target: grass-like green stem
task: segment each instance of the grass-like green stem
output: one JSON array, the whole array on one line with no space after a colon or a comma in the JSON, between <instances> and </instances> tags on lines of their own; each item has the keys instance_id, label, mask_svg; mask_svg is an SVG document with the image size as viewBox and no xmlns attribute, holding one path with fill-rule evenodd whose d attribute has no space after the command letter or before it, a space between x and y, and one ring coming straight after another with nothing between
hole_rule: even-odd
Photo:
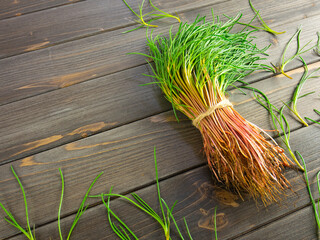
<instances>
[{"instance_id":1,"label":"grass-like green stem","mask_svg":"<svg viewBox=\"0 0 320 240\"><path fill-rule=\"evenodd\" d=\"M308 75L309 69L308 71L308 67L306 63L302 57L300 57L300 58L304 65L304 73L295 89L292 99L292 107L287 106L290 110L290 111L296 115L296 116L301 122L303 124L306 126L308 126L308 125L303 119L300 115L297 109L297 102L299 98L299 93L300 95L303 86L308 79L319 77L317 76L313 76L313 74L320 70L320 68L318 68Z\"/></svg>"},{"instance_id":2,"label":"grass-like green stem","mask_svg":"<svg viewBox=\"0 0 320 240\"><path fill-rule=\"evenodd\" d=\"M303 163L305 171L305 173L304 174L307 187L310 198L313 208L316 221L318 228L318 232L320 229L320 225L319 208L319 200L318 203L318 207L314 199L311 189L309 180L308 173L305 161L301 154L297 151L296 152L297 154ZM320 196L320 185L319 180L320 172L317 173L317 179L318 193Z\"/></svg>"}]
</instances>

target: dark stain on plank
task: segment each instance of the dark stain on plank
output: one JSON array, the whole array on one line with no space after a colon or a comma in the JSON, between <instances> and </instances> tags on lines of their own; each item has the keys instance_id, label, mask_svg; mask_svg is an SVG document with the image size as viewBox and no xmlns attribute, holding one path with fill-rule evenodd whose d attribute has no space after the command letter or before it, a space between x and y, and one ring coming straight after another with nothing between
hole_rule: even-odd
<instances>
[{"instance_id":1,"label":"dark stain on plank","mask_svg":"<svg viewBox=\"0 0 320 240\"><path fill-rule=\"evenodd\" d=\"M198 226L201 228L207 229L210 230L215 230L215 220L216 222L216 230L219 231L224 228L228 225L228 221L227 216L223 213L216 213L216 216L215 213L215 208L212 208L207 211L201 208L200 207L200 211L202 215L202 216L198 222Z\"/></svg>"}]
</instances>

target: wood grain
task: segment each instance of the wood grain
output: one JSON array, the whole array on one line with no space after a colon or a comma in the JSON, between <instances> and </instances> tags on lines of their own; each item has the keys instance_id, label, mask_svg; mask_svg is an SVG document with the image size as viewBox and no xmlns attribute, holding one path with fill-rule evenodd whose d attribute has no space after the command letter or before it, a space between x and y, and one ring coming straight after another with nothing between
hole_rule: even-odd
<instances>
[{"instance_id":1,"label":"wood grain","mask_svg":"<svg viewBox=\"0 0 320 240\"><path fill-rule=\"evenodd\" d=\"M27 52L53 45L62 42L68 41L77 38L108 31L130 25L137 25L135 21L136 17L121 0L117 1L109 0L105 1L101 0L90 0L58 8L53 8L43 11L38 12L17 18L0 21L0 29L7 34L0 36L0 58ZM175 12L180 12L208 5L213 6L217 3L228 0L203 0L193 1L189 0L185 1L174 1L162 0L154 3L164 11ZM139 0L127 1L133 9L138 12ZM145 3L144 14L152 10L149 4Z\"/></svg>"},{"instance_id":2,"label":"wood grain","mask_svg":"<svg viewBox=\"0 0 320 240\"><path fill-rule=\"evenodd\" d=\"M265 226L258 230L251 233L247 234L242 237L235 239L247 239L245 240L254 239L276 239L280 240L285 239L318 239L317 232L317 226L315 220L313 208L310 206L289 215L282 219L278 221L273 222L270 224ZM293 226L288 228L288 225Z\"/></svg>"},{"instance_id":3,"label":"wood grain","mask_svg":"<svg viewBox=\"0 0 320 240\"><path fill-rule=\"evenodd\" d=\"M302 231L298 236L314 236L314 229L315 223L311 211L302 211L303 216L310 215L303 220L294 215L282 219L278 221L274 221L285 216L293 210L309 203L309 197L301 175L291 170L286 173L292 184L294 192L288 191L286 199L280 204L274 204L265 208L247 197L243 201L237 196L218 187L213 182L207 167L201 167L162 181L160 185L162 197L171 206L177 199L178 203L175 208L175 215L179 225L183 226L183 216L187 219L190 230L194 239L213 239L213 224L214 208L217 207L217 226L219 239L233 239L241 233L259 228L260 230L251 235L245 235L242 239L274 239L264 237L279 235L276 239L289 239L280 237L291 236L291 228L297 228L297 225L292 223L299 221L303 222L303 227L297 229L306 229L307 233ZM129 205L120 200L114 200L111 204L114 210L136 233L140 239L164 239L160 226L156 224L141 211L137 211ZM310 143L320 137L319 127L312 126L295 131L292 135L292 145L293 149L301 148L301 153L304 157L310 170L309 176L312 181L312 191L316 191L315 173L320 170L318 152ZM112 233L106 222L106 211L101 204L89 210L85 215L74 233L73 237L77 239L87 239L90 235L100 239L117 239ZM136 192L147 202L159 212L159 207L157 203L156 187L153 185ZM39 228L37 234L43 239L53 238L57 240L56 222ZM66 232L73 221L74 215L64 219L63 225ZM272 227L262 232L260 227L272 221ZM108 181L104 185L106 193L112 184ZM159 164L163 163L164 158L157 156ZM122 191L115 185L114 192ZM72 182L68 182L67 186L75 191L71 186ZM92 191L97 194L101 193L100 189ZM297 220L288 223L288 218ZM163 167L159 167L159 171L164 171ZM151 166L148 171L154 171ZM185 227L181 228L185 234ZM286 221L286 227L278 227L283 226ZM292 237L291 239L303 239ZM174 161L178 158L173 157Z\"/></svg>"},{"instance_id":4,"label":"wood grain","mask_svg":"<svg viewBox=\"0 0 320 240\"><path fill-rule=\"evenodd\" d=\"M77 185L80 178L82 183L87 183L100 171L106 171L105 175L100 181L105 183L97 189L102 192L106 183L117 186L120 192L124 192L152 181L152 161L147 159L152 159L152 148L156 145L159 152L159 157L164 158L163 162L159 164L160 176L168 176L196 166L205 162L200 151L202 143L198 131L193 128L188 120L177 123L172 112L169 112L153 116L146 119L129 124L74 142L16 161L12 163L22 178L33 201L31 205L38 209L40 213L30 213L36 222L48 222L47 216L54 216L55 209L54 205L57 199L56 192L60 183L57 173L58 167L62 167L67 174L71 174L70 187L78 194L66 195L67 203L66 209L74 212L80 192L84 189L83 185ZM1 182L0 187L3 191L0 196L0 201L15 207L17 212L23 213L23 209L16 208L21 200L19 191L9 170L9 163L0 167ZM248 119L264 128L268 128L266 111L252 100L246 100L235 107ZM269 94L270 99L288 95L287 87L280 87L279 92L275 91L275 83L285 84L281 78L274 78L275 82L268 80L273 92ZM306 149L304 145L308 142L305 137L296 137L300 146L293 142L292 146L303 153ZM308 107L310 99L305 97L305 105L300 104L302 114L311 113L313 107ZM317 138L316 133L317 126L313 126L312 131L315 131L309 137ZM256 109L254 113L246 109ZM317 155L316 151L310 151L310 153ZM51 194L45 194L50 189ZM306 85L305 91L309 90ZM40 204L46 202L45 206ZM305 139L302 143L300 139ZM9 192L9 201L7 198ZM263 84L259 82L255 84ZM73 185L72 181L76 181Z\"/></svg>"},{"instance_id":5,"label":"wood grain","mask_svg":"<svg viewBox=\"0 0 320 240\"><path fill-rule=\"evenodd\" d=\"M20 177L28 194L30 209L35 208L40 211L30 212L30 217L38 223L47 221L56 215L56 202L59 198L56 191L52 191L54 186L61 186L57 168L61 167L72 191L70 195L66 193L65 198L65 208L68 212L79 204L83 193L93 179L100 171L106 172L99 181L101 185L96 185L96 191L104 191L107 184L117 186L118 191L124 192L131 188L135 188L152 182L155 174L149 169L153 169L153 147L157 146L158 156L164 160L159 164L161 176L169 176L190 167L205 163L201 153L201 138L196 130L191 127L190 121L183 121L178 124L170 113L155 116L90 137L19 160L12 163ZM18 215L18 219L22 219L23 211L19 206L21 194L10 170L10 163L0 167L0 201L7 206ZM0 236L7 236L14 233L13 229L7 229L1 217L0 230ZM176 158L181 161L171 161ZM170 166L168 170L165 165ZM180 151L175 150L180 147Z\"/></svg>"},{"instance_id":6,"label":"wood grain","mask_svg":"<svg viewBox=\"0 0 320 240\"><path fill-rule=\"evenodd\" d=\"M122 1L112 1L93 0L77 3L79 4L68 5L62 8L55 8L16 18L0 21L0 29L7 34L0 36L0 58L1 58L35 50L77 38L108 31L130 25L138 25L133 21L137 18L130 11ZM263 10L264 20L273 27L280 28L279 23L284 23L309 17L319 14L320 8L320 4L315 2L306 3L298 0L284 2L280 4L274 0L269 2L270 7L264 9L262 3L255 3L256 8ZM246 0L236 1L218 0L212 1L206 0L190 1L172 1L162 0L154 3L164 11L182 14L187 11L205 6L209 9L213 8L216 14L228 14L233 15L240 11L248 18L253 16ZM140 1L129 1L129 3L135 11L138 11L137 7ZM151 10L149 5L145 3L145 14ZM243 7L231 9L230 6L235 5ZM173 24L175 21L164 20ZM290 16L289 18L284 16Z\"/></svg>"},{"instance_id":7,"label":"wood grain","mask_svg":"<svg viewBox=\"0 0 320 240\"><path fill-rule=\"evenodd\" d=\"M244 201L216 185L213 181L202 152L202 143L200 134L183 115L179 115L181 122L177 123L170 105L163 97L159 89L152 85L139 86L152 80L141 75L148 72L144 57L126 54L130 52L147 52L144 30L123 34L121 32L134 28L133 16L121 1L98 0L74 1L53 0L47 1L2 0L0 4L0 110L0 200L17 218L18 222L25 226L23 198L19 186L10 170L11 164L20 177L27 193L31 225L35 224L37 231L37 239L58 239L57 216L61 187L61 182L58 169L62 168L66 184L63 206L63 233L68 231L83 196L94 177L102 171L105 172L91 191L97 194L107 191L113 185L115 192L126 194L136 191L158 211L153 156L153 149L156 145L162 196L171 206L178 199L175 213L178 223L182 226L182 216L186 216L194 239L213 239L213 208L218 205L218 239L313 239L315 222L310 207L310 200L300 173L289 170L285 173L293 187L281 205L274 204L266 208L244 195ZM300 25L302 25L301 45L311 40L316 43L320 19L320 4L314 0L272 1L252 1L272 30L287 31L287 33L276 37L263 32L255 32L257 46L262 47L271 44L266 64L278 62L284 46ZM172 12L177 11L183 21L193 21L198 14L211 16L211 7L216 15L226 14L235 15L239 10L245 14L243 21L247 21L254 15L246 0L216 0L178 1L161 0L153 2L162 9ZM298 60L287 65L293 80L263 72L258 72L245 79L266 93L272 102L278 106L291 98L293 91L303 72L302 64ZM319 137L319 124L305 128L287 112L292 132L290 141L293 149L301 152L307 162L313 192L316 192L315 175L320 169L318 141ZM106 225L106 211L100 199L89 199L90 208L81 220L73 235L73 239L117 239ZM112 202L113 209L133 227L141 239L163 239L160 227L137 210L115 198ZM236 108L245 118L265 129L272 129L271 121L267 111L254 101L252 93L245 95L234 89L230 93L230 98ZM320 120L320 116L313 112L314 107L319 110L319 79L311 79L304 85L302 95L314 90L315 93L299 100L298 109L301 115ZM24 239L17 230L7 225L0 210L0 239ZM308 52L304 57L312 71L320 66L319 56ZM155 33L166 32L172 20L167 19L159 22L159 27ZM288 57L296 51L294 43L288 51ZM136 9L139 0L133 0L128 2ZM297 224L303 224L300 232ZM253 24L260 25L256 19ZM235 30L243 28L238 25ZM285 225L288 221L293 224Z\"/></svg>"},{"instance_id":8,"label":"wood grain","mask_svg":"<svg viewBox=\"0 0 320 240\"><path fill-rule=\"evenodd\" d=\"M171 109L171 105L165 100L157 86L153 85L145 86L139 86L151 80L141 74L148 71L145 65L118 73L79 84L66 88L37 96L0 107L1 112L0 121L2 127L0 131L0 163L9 162L24 157L101 132ZM281 103L289 100L303 72L303 68L299 68L288 73L295 79L291 80L281 76L277 76L252 84L252 86L265 92L273 103ZM251 121L265 129L274 129L267 120L269 114L256 103L252 94L244 95L238 90L231 90L230 95L231 101L235 104L238 111ZM317 93L299 100L298 108L302 115L315 119L320 119L313 111L311 107L302 107L311 105L317 98ZM305 85L301 94L312 92L319 83L318 79L310 79ZM294 129L301 126L295 119L289 118L290 125ZM312 72L320 66L319 62L308 66ZM252 108L257 110L248 112Z\"/></svg>"},{"instance_id":9,"label":"wood grain","mask_svg":"<svg viewBox=\"0 0 320 240\"><path fill-rule=\"evenodd\" d=\"M0 3L0 20L3 19L7 18L16 17L32 12L39 11L50 8L68 4L73 3L80 1L81 0L1 0Z\"/></svg>"},{"instance_id":10,"label":"wood grain","mask_svg":"<svg viewBox=\"0 0 320 240\"><path fill-rule=\"evenodd\" d=\"M128 52L148 52L145 43L145 30L132 32L127 34L122 34L123 31L131 29L130 27L97 35L28 53L0 60L0 83L2 87L0 90L0 104L4 104L8 103L74 84L126 69L145 64L145 57L134 55L127 55ZM289 20L281 25L282 29L287 29L287 34L278 36L276 40L268 34L262 32L256 33L258 46L262 47L270 44L271 39L276 45L271 46L269 50L270 56L267 63L272 62L276 64L278 62L284 46L295 31L299 25L303 24L302 44L310 40L316 41L316 33L319 29L312 23L319 21L319 15L295 21L295 19ZM211 9L207 7L201 8L181 14L182 19L192 21L198 14L211 16ZM239 11L239 5L231 2L225 2L229 4L215 10L230 14ZM302 65L300 62L295 62L287 66L289 70ZM307 59L308 63L316 61L318 57L312 54ZM293 54L294 48L288 49L288 55ZM167 30L159 27L157 31L162 32ZM260 74L259 77L271 76L269 74ZM258 76L252 76L256 81ZM167 28L169 24L164 24ZM8 79L14 79L9 82Z\"/></svg>"},{"instance_id":11,"label":"wood grain","mask_svg":"<svg viewBox=\"0 0 320 240\"><path fill-rule=\"evenodd\" d=\"M139 86L142 84L149 83L150 79L141 75L148 70L143 66L100 78L67 88L41 95L21 101L2 106L3 115L1 115L0 120L2 127L0 131L4 138L0 140L2 143L0 148L3 155L2 161L13 160L69 142L84 138L96 133L100 132L138 120L169 109L170 105L162 97L159 89L154 86Z\"/></svg>"}]
</instances>

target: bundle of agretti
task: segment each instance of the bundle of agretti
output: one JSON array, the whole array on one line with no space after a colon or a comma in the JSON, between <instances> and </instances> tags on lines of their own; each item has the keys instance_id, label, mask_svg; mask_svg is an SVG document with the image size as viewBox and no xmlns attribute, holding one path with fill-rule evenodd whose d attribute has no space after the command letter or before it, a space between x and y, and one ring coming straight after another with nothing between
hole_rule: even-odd
<instances>
[{"instance_id":1,"label":"bundle of agretti","mask_svg":"<svg viewBox=\"0 0 320 240\"><path fill-rule=\"evenodd\" d=\"M227 87L242 79L249 74L256 70L266 69L265 65L259 63L267 48L260 49L252 43L252 38L249 31L242 31L234 33L230 31L239 19L239 17L222 24L218 19L212 23L206 23L204 18L197 18L193 24L181 24L175 36L171 31L169 37L160 36L153 37L152 34L147 37L150 55L154 63L151 65L158 85L162 90L166 97L172 104L174 111L179 110L192 120L195 127L199 129L202 135L205 153L210 167L218 181L223 182L227 188L235 189L239 194L244 191L249 193L254 199L260 199L266 204L279 200L282 192L290 185L282 173L284 167L289 166L289 160L282 149L274 141L270 142L265 139L263 130L243 118L234 108L226 96Z\"/></svg>"}]
</instances>

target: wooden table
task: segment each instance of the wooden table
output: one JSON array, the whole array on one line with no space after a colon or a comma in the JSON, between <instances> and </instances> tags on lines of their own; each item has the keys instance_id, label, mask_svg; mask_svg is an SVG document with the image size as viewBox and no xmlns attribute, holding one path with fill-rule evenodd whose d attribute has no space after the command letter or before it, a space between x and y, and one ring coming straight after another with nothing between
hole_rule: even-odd
<instances>
[{"instance_id":1,"label":"wooden table","mask_svg":"<svg viewBox=\"0 0 320 240\"><path fill-rule=\"evenodd\" d=\"M19 176L26 191L31 225L35 225L37 239L59 239L57 216L61 190L60 167L64 175L65 189L62 211L62 233L66 236L84 195L92 181L101 171L105 172L91 189L91 194L107 193L113 185L113 192L124 194L137 193L159 212L159 207L156 189L153 151L156 146L161 192L162 196L170 206L177 200L174 214L184 235L183 216L187 220L192 236L196 239L214 239L214 210L217 206L217 226L219 239L317 239L316 222L302 174L289 169L286 175L291 182L293 191L288 190L286 198L279 204L272 204L266 208L246 196L243 201L237 196L215 185L202 152L201 136L186 118L180 115L181 121L177 123L170 106L155 85L139 86L152 80L141 74L150 72L143 56L125 54L129 52L147 53L145 29L122 34L138 25L133 21L135 17L121 0L24 0L1 0L0 5L0 147L0 202L13 213L24 227L26 223L23 199L19 186L10 169L12 165ZM302 24L301 43L316 42L320 19L320 2L312 0L261 1L255 0L254 5L272 29L287 32L276 37L264 32L255 32L257 46L270 45L268 62L279 63L281 52L290 38ZM163 10L173 13L177 12L183 21L193 21L198 14L211 18L211 8L216 15L227 14L234 17L240 10L244 15L242 21L249 21L254 15L247 0L154 0L154 4ZM318 200L315 175L320 168L319 147L320 132L319 125L313 124L304 128L290 113L286 112L291 128L291 145L293 150L299 150L306 160L313 193ZM287 65L286 69L293 79L265 72L254 73L246 79L255 87L267 94L273 104L280 107L283 101L289 100L304 70L300 61L296 60ZM106 209L99 198L91 198L86 202L90 205L75 229L71 239L117 239L108 225ZM164 239L163 232L155 221L122 200L113 199L110 206L135 232L140 239ZM252 94L244 95L232 88L229 95L236 108L244 117L265 129L272 129L271 121L267 111L257 104ZM315 90L315 93L299 100L298 107L300 114L319 121L320 116L313 112L314 107L319 110L319 79L311 79L304 85L302 94ZM0 239L25 239L19 232L4 221L4 212L0 210ZM320 66L319 57L311 51L303 55L311 70ZM178 26L174 20L166 19L161 21L157 32L165 32L171 24ZM289 57L295 52L295 40L287 52ZM140 0L130 0L129 4L136 10ZM173 227L172 238L178 239ZM145 4L145 11L151 10L149 4ZM258 21L253 21L255 25L260 26Z\"/></svg>"}]
</instances>

